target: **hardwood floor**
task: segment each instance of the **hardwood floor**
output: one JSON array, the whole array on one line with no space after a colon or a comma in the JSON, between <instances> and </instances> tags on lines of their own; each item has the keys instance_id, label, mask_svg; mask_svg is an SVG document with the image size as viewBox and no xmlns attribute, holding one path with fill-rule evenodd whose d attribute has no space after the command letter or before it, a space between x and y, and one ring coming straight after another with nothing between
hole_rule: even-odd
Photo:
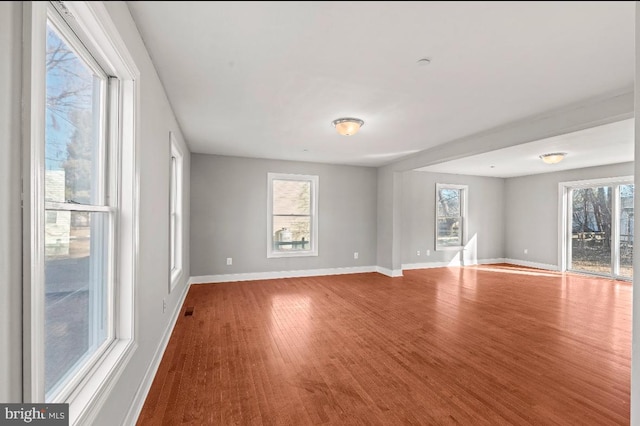
<instances>
[{"instance_id":1,"label":"hardwood floor","mask_svg":"<svg viewBox=\"0 0 640 426\"><path fill-rule=\"evenodd\" d=\"M137 424L141 425L327 425L455 424L468 425L528 424L587 425L629 424L630 388L631 285L625 282L502 265L474 266L405 271L402 278L390 278L374 273L191 286L182 312L193 306L193 316L180 316Z\"/></svg>"}]
</instances>

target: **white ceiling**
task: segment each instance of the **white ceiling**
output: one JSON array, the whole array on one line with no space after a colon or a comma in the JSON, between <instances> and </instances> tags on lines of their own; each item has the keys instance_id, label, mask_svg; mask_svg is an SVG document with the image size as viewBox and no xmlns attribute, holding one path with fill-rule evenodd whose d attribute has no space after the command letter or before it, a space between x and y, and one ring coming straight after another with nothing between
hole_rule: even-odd
<instances>
[{"instance_id":1,"label":"white ceiling","mask_svg":"<svg viewBox=\"0 0 640 426\"><path fill-rule=\"evenodd\" d=\"M127 3L163 82L183 132L193 152L280 159L377 166L450 141L569 104L632 87L634 74L634 26L635 2L175 2L133 1ZM330 124L333 119L351 115L366 121L359 134L349 137L338 135ZM424 56L433 59L430 66L418 67L415 62Z\"/></svg>"},{"instance_id":2,"label":"white ceiling","mask_svg":"<svg viewBox=\"0 0 640 426\"><path fill-rule=\"evenodd\" d=\"M417 169L423 171L481 176L491 176L505 178L572 169L634 161L634 119L629 119L562 135L519 145L503 149L463 158ZM538 158L541 154L563 152L567 154L561 163L550 165L543 162Z\"/></svg>"}]
</instances>

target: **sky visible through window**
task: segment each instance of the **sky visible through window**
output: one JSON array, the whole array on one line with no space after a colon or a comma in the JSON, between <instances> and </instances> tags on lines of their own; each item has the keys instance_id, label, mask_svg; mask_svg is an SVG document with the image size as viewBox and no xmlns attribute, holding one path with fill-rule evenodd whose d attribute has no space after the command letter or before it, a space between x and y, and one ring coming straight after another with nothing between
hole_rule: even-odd
<instances>
[{"instance_id":1,"label":"sky visible through window","mask_svg":"<svg viewBox=\"0 0 640 426\"><path fill-rule=\"evenodd\" d=\"M46 80L45 167L47 171L48 183L52 183L55 179L64 177L64 192L56 191L47 191L49 201L97 204L95 187L98 165L100 114L99 108L101 96L101 77L96 75L73 49L63 40L52 26L47 26Z\"/></svg>"},{"instance_id":2,"label":"sky visible through window","mask_svg":"<svg viewBox=\"0 0 640 426\"><path fill-rule=\"evenodd\" d=\"M93 74L66 43L61 39L52 27L47 25L46 82L47 91L46 96L46 169L51 170L62 170L68 157L68 143L79 129L77 115L92 108Z\"/></svg>"}]
</instances>

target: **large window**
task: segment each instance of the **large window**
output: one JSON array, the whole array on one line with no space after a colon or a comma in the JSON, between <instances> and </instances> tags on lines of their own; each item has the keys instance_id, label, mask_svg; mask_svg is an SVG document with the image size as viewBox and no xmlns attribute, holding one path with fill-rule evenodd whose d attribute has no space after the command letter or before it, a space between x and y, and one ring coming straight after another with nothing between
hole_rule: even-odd
<instances>
[{"instance_id":1,"label":"large window","mask_svg":"<svg viewBox=\"0 0 640 426\"><path fill-rule=\"evenodd\" d=\"M317 215L318 207L318 176L297 175L268 173L268 216L267 257L318 256L318 219Z\"/></svg>"},{"instance_id":2,"label":"large window","mask_svg":"<svg viewBox=\"0 0 640 426\"><path fill-rule=\"evenodd\" d=\"M65 402L70 404L70 424L89 424L101 400L97 395L111 387L123 370L134 348L134 288L136 273L138 218L137 213L137 180L135 122L138 69L115 29L102 2L25 2L25 20L30 31L25 33L24 44L29 66L25 71L25 125L23 154L30 162L23 176L25 186L24 215L25 272L24 337L24 357L23 370L25 402Z\"/></svg>"},{"instance_id":3,"label":"large window","mask_svg":"<svg viewBox=\"0 0 640 426\"><path fill-rule=\"evenodd\" d=\"M435 226L436 244L435 243L436 250L455 249L463 246L466 233L465 225L466 217L466 206L467 186L461 185L436 184L436 222Z\"/></svg>"},{"instance_id":4,"label":"large window","mask_svg":"<svg viewBox=\"0 0 640 426\"><path fill-rule=\"evenodd\" d=\"M170 275L171 279L170 290L174 288L179 279L182 272L182 227L183 171L183 155L179 145L175 138L175 136L172 132L170 135L171 153L170 166Z\"/></svg>"},{"instance_id":5,"label":"large window","mask_svg":"<svg viewBox=\"0 0 640 426\"><path fill-rule=\"evenodd\" d=\"M113 316L109 310L110 296L113 292L113 239L115 206L112 202L113 176L109 159L112 151L107 134L107 121L109 78L106 73L94 60L67 25L53 12L47 21L46 44L46 87L44 203L46 217L44 242L45 248L45 392L47 401L53 399L113 338Z\"/></svg>"}]
</instances>

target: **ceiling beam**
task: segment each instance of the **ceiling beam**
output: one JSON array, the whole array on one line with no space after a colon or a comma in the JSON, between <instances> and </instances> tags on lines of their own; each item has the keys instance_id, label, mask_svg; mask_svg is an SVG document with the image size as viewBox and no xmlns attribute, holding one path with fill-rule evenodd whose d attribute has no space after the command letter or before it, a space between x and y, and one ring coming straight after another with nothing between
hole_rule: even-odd
<instances>
[{"instance_id":1,"label":"ceiling beam","mask_svg":"<svg viewBox=\"0 0 640 426\"><path fill-rule=\"evenodd\" d=\"M440 163L518 145L611 123L634 117L634 99L633 86L620 91L554 110L482 132L445 143L408 156L382 167L398 172L407 171Z\"/></svg>"}]
</instances>

